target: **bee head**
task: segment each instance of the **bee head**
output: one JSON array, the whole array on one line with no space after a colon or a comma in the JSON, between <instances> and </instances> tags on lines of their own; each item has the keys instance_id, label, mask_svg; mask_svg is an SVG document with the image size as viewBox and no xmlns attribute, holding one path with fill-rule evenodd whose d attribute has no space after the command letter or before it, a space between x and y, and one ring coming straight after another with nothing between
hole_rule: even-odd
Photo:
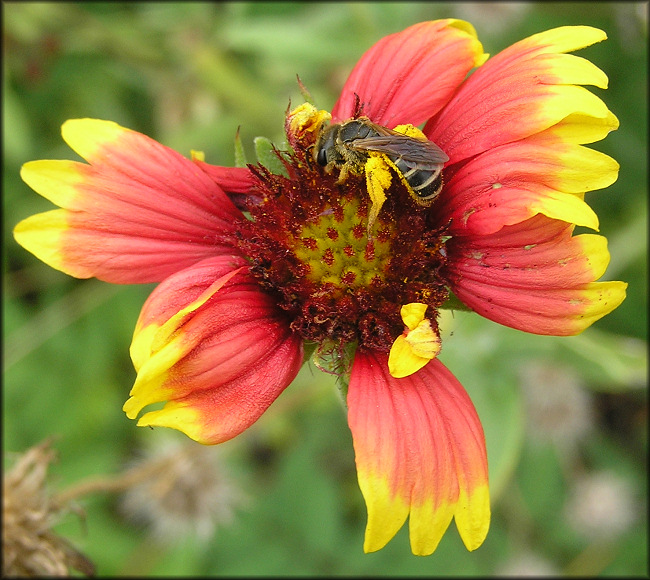
<instances>
[{"instance_id":1,"label":"bee head","mask_svg":"<svg viewBox=\"0 0 650 580\"><path fill-rule=\"evenodd\" d=\"M336 149L336 139L340 125L330 125L322 127L314 148L314 157L317 163L322 166L326 166L331 162L337 160L339 156Z\"/></svg>"}]
</instances>

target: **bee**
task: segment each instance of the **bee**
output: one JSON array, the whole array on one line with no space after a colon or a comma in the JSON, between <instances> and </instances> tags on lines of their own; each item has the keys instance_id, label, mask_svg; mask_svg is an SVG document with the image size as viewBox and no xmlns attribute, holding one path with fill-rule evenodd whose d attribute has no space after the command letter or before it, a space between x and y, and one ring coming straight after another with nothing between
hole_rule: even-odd
<instances>
[{"instance_id":1,"label":"bee","mask_svg":"<svg viewBox=\"0 0 650 580\"><path fill-rule=\"evenodd\" d=\"M403 179L412 198L421 206L430 206L439 194L443 185L442 171L444 163L450 159L436 144L428 140L405 135L375 124L366 117L361 117L339 124L334 124L322 129L314 148L314 157L317 163L330 170L334 167L340 170L339 182L345 181L348 173L362 173L371 151L383 154L394 164Z\"/></svg>"}]
</instances>

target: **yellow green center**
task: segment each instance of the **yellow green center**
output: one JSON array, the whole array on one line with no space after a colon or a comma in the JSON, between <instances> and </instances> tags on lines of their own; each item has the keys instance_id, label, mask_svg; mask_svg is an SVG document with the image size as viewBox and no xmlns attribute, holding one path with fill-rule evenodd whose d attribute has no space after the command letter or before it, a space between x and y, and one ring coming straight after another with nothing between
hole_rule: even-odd
<instances>
[{"instance_id":1,"label":"yellow green center","mask_svg":"<svg viewBox=\"0 0 650 580\"><path fill-rule=\"evenodd\" d=\"M384 281L384 276L390 256L390 241L393 227L380 222L374 224L371 239L368 238L367 221L364 211L360 211L359 201L354 198L347 198L335 209L324 210L316 222L306 223L294 240L294 251L299 260L308 267L306 278L317 285L328 287L333 292L372 286Z\"/></svg>"}]
</instances>

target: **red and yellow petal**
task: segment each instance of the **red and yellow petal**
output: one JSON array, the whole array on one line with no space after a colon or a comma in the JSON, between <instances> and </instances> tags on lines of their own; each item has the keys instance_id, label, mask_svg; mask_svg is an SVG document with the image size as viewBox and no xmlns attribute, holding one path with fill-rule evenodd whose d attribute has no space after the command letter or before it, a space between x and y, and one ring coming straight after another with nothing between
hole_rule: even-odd
<instances>
[{"instance_id":1,"label":"red and yellow petal","mask_svg":"<svg viewBox=\"0 0 650 580\"><path fill-rule=\"evenodd\" d=\"M212 178L223 191L228 194L248 194L254 191L256 180L252 173L248 167L227 167L211 165L196 157L192 159L199 168Z\"/></svg>"},{"instance_id":2,"label":"red and yellow petal","mask_svg":"<svg viewBox=\"0 0 650 580\"><path fill-rule=\"evenodd\" d=\"M58 160L29 162L22 167L21 176L28 185L63 209L27 218L16 226L14 234L19 244L53 267L80 278L94 277L114 283L137 283L158 281L202 259L222 252L231 254L233 223L241 214L214 181L189 160L140 133L123 128L112 122L88 119L66 121L62 129L65 141L91 164Z\"/></svg>"},{"instance_id":3,"label":"red and yellow petal","mask_svg":"<svg viewBox=\"0 0 650 580\"><path fill-rule=\"evenodd\" d=\"M272 298L262 292L256 282L248 275L246 263L236 256L222 256L203 261L167 279L154 290L144 307L137 325L131 349L132 358L138 374L124 410L129 418L134 418L148 405L165 402L163 409L146 412L138 421L139 426L163 426L177 429L203 444L216 444L234 437L254 423L295 377L303 361L302 342L290 330Z\"/></svg>"},{"instance_id":4,"label":"red and yellow petal","mask_svg":"<svg viewBox=\"0 0 650 580\"><path fill-rule=\"evenodd\" d=\"M357 96L364 107L362 112L376 123L390 128L407 123L418 125L437 113L450 98L470 70L484 62L486 57L473 27L468 22L452 19L446 19L415 24L403 31L383 38L363 55L351 73L332 112L334 123L353 117Z\"/></svg>"},{"instance_id":5,"label":"red and yellow petal","mask_svg":"<svg viewBox=\"0 0 650 580\"><path fill-rule=\"evenodd\" d=\"M455 377L437 360L432 361L419 371L405 378L397 379L389 374L386 354L371 352L358 352L355 357L348 392L348 419L353 438L359 483L367 505L368 516L364 549L368 553L381 549L397 533L408 517L411 548L415 555L428 555L434 551L453 517L466 548L472 551L480 546L486 536L490 519L487 459L483 429L469 397Z\"/></svg>"},{"instance_id":6,"label":"red and yellow petal","mask_svg":"<svg viewBox=\"0 0 650 580\"><path fill-rule=\"evenodd\" d=\"M613 115L599 98L580 85L589 84L606 89L607 78L602 71L585 59L564 53L604 40L606 36L604 32L590 27L577 26L559 28L532 36L511 46L489 60L471 75L442 111L427 123L424 133L445 151L453 164L472 157L497 146L523 139L552 127L570 116L576 119L596 119L601 127L613 123Z\"/></svg>"},{"instance_id":7,"label":"red and yellow petal","mask_svg":"<svg viewBox=\"0 0 650 580\"><path fill-rule=\"evenodd\" d=\"M556 136L563 143L583 144L592 143L602 140L612 131L616 130L619 126L619 122L616 116L610 112L603 118L592 117L583 114L575 113L566 117L546 131Z\"/></svg>"},{"instance_id":8,"label":"red and yellow petal","mask_svg":"<svg viewBox=\"0 0 650 580\"><path fill-rule=\"evenodd\" d=\"M586 234L572 237L573 226L538 216L514 226L508 226L493 235L474 238L454 237L448 244L448 278L453 292L465 304L483 316L501 324L536 334L565 336L577 334L616 308L624 300L627 284L615 281L594 282L604 274L609 261L606 239L601 236Z\"/></svg>"},{"instance_id":9,"label":"red and yellow petal","mask_svg":"<svg viewBox=\"0 0 650 580\"><path fill-rule=\"evenodd\" d=\"M493 148L447 172L445 189L438 202L437 209L443 222L451 221L451 232L463 235L487 235L498 231L504 226L516 224L540 213L547 217L598 230L598 217L584 201L582 194L592 190L607 187L617 180L619 164L609 156L573 143L563 142L550 130L522 140Z\"/></svg>"}]
</instances>

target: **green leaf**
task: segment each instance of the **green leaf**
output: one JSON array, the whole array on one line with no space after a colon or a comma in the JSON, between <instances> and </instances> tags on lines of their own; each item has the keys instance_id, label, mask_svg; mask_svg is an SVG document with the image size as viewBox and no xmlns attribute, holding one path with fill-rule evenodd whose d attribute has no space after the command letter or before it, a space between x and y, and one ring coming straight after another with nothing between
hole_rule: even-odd
<instances>
[{"instance_id":1,"label":"green leaf","mask_svg":"<svg viewBox=\"0 0 650 580\"><path fill-rule=\"evenodd\" d=\"M648 364L647 355L647 342L638 339L617 335L591 328L581 334L573 337L567 337L564 345L579 363L583 375L590 379L590 384L599 390L612 391L620 391L628 389L643 389L647 383Z\"/></svg>"}]
</instances>

